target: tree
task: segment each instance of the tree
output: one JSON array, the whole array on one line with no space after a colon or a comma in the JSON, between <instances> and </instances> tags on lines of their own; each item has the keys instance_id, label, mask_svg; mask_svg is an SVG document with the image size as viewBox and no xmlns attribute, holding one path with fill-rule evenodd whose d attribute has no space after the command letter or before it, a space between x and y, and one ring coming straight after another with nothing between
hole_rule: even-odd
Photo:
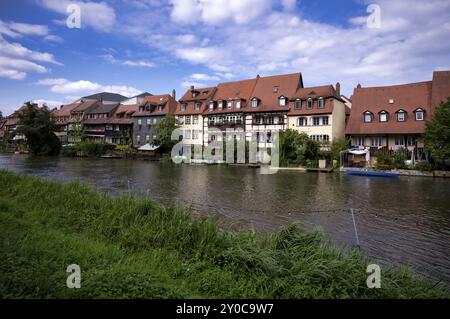
<instances>
[{"instance_id":1,"label":"tree","mask_svg":"<svg viewBox=\"0 0 450 319\"><path fill-rule=\"evenodd\" d=\"M4 119L3 118L3 114L1 110L0 112L0 120Z\"/></svg>"},{"instance_id":2,"label":"tree","mask_svg":"<svg viewBox=\"0 0 450 319\"><path fill-rule=\"evenodd\" d=\"M435 160L443 161L450 159L450 97L446 102L442 102L439 107L436 108L433 118L425 123L425 148Z\"/></svg>"},{"instance_id":3,"label":"tree","mask_svg":"<svg viewBox=\"0 0 450 319\"><path fill-rule=\"evenodd\" d=\"M27 101L25 110L19 114L19 120L17 133L22 134L25 136L27 144L32 154L37 155L57 155L61 148L61 143L54 133L58 128L52 121L49 109L45 107L40 108L35 104L28 102Z\"/></svg>"},{"instance_id":4,"label":"tree","mask_svg":"<svg viewBox=\"0 0 450 319\"><path fill-rule=\"evenodd\" d=\"M172 132L176 129L177 121L173 115L168 115L162 119L156 126L156 137L153 142L155 145L159 145L163 151L170 151L173 147L178 141L171 140Z\"/></svg>"},{"instance_id":5,"label":"tree","mask_svg":"<svg viewBox=\"0 0 450 319\"><path fill-rule=\"evenodd\" d=\"M281 131L279 136L280 136L280 166L297 165L307 165L309 161L318 159L319 154L320 150L320 146L318 142L313 140L305 133L299 133L298 131L290 129L285 130L287 131Z\"/></svg>"},{"instance_id":6,"label":"tree","mask_svg":"<svg viewBox=\"0 0 450 319\"><path fill-rule=\"evenodd\" d=\"M334 139L332 140L330 149L332 156L333 160L337 160L339 165L340 164L340 160L341 152L346 150L350 147L351 143L351 139L346 139L340 138L342 139Z\"/></svg>"}]
</instances>

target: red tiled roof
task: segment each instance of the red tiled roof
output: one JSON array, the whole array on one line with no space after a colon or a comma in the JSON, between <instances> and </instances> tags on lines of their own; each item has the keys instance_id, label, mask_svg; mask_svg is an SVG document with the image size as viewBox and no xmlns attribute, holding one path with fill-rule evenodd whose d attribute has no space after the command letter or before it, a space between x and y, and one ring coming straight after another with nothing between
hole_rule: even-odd
<instances>
[{"instance_id":1,"label":"red tiled roof","mask_svg":"<svg viewBox=\"0 0 450 319\"><path fill-rule=\"evenodd\" d=\"M425 121L415 121L414 111L419 108L425 110L425 119L429 118L430 114L431 88L431 81L400 85L364 88L355 88L352 98L352 106L348 124L346 128L346 134L395 134L418 133L423 133L425 125ZM403 110L407 112L406 118L406 122L397 122L396 117L396 111ZM367 110L373 113L373 122L369 123L364 123L364 114ZM387 122L379 122L379 112L384 111L389 113ZM394 100L394 103L389 103L390 98Z\"/></svg>"},{"instance_id":2,"label":"red tiled roof","mask_svg":"<svg viewBox=\"0 0 450 319\"><path fill-rule=\"evenodd\" d=\"M132 124L133 122L131 116L139 110L139 104L127 105L125 105L121 104L116 110L112 117L110 117L108 123L113 124ZM122 115L119 118L118 115Z\"/></svg>"},{"instance_id":3,"label":"red tiled roof","mask_svg":"<svg viewBox=\"0 0 450 319\"><path fill-rule=\"evenodd\" d=\"M213 110L209 110L209 105L205 108L204 115L215 114L230 113L243 112L251 97L253 91L256 84L257 78L251 79L238 81L221 83L218 85L216 90L210 101L218 102L219 101L223 101L223 108L219 109L216 104ZM242 99L241 108L235 108L234 105L232 109L227 108L227 100L237 100Z\"/></svg>"},{"instance_id":4,"label":"red tiled roof","mask_svg":"<svg viewBox=\"0 0 450 319\"><path fill-rule=\"evenodd\" d=\"M87 101L82 101L77 107L72 110L72 112L85 112L91 109L91 107L95 106L96 105L98 101L94 100L85 100Z\"/></svg>"},{"instance_id":5,"label":"red tiled roof","mask_svg":"<svg viewBox=\"0 0 450 319\"><path fill-rule=\"evenodd\" d=\"M305 115L324 114L333 113L334 102L335 99L340 99L332 85L326 85L322 86L303 88L299 88L296 92L291 98L289 115ZM318 99L323 97L324 103L324 108L318 108ZM307 100L311 97L313 105L312 109L307 109ZM295 109L295 101L299 99L301 100L301 109Z\"/></svg>"},{"instance_id":6,"label":"red tiled roof","mask_svg":"<svg viewBox=\"0 0 450 319\"><path fill-rule=\"evenodd\" d=\"M296 93L298 89L303 87L302 74L300 73L295 73L289 74L257 78L256 84L250 98L257 98L259 102L257 107L251 107L250 101L245 111L248 112L275 111L289 111L289 106L287 100ZM286 106L280 106L279 101L280 97L286 97Z\"/></svg>"},{"instance_id":7,"label":"red tiled roof","mask_svg":"<svg viewBox=\"0 0 450 319\"><path fill-rule=\"evenodd\" d=\"M179 101L180 102L174 113L176 115L189 115L202 114L205 110L207 108L208 102L211 97L215 92L217 88L215 87L208 87L210 88L193 89L200 94L193 98L191 89L189 89ZM201 103L200 109L196 110L195 108L195 103ZM186 104L186 108L183 112L181 109L181 104Z\"/></svg>"}]
</instances>

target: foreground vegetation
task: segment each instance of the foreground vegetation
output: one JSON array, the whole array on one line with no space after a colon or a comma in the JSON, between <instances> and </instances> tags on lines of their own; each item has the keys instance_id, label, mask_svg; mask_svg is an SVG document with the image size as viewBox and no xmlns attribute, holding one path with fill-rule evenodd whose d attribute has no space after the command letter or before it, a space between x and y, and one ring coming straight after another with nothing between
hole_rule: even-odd
<instances>
[{"instance_id":1,"label":"foreground vegetation","mask_svg":"<svg viewBox=\"0 0 450 319\"><path fill-rule=\"evenodd\" d=\"M382 270L381 289L368 289L366 285L366 268L370 261L359 252L352 250L342 252L325 241L319 233L303 234L294 224L270 235L259 234L253 231L231 232L220 230L217 223L209 219L194 221L187 210L171 206L161 206L149 200L130 195L115 198L98 193L86 185L76 182L67 184L46 181L32 177L0 170L0 298L92 298L102 297L125 298L347 298L444 298L449 296L444 285L438 285L415 276L409 270L388 268ZM74 263L81 266L81 289L66 288L67 266Z\"/></svg>"}]
</instances>

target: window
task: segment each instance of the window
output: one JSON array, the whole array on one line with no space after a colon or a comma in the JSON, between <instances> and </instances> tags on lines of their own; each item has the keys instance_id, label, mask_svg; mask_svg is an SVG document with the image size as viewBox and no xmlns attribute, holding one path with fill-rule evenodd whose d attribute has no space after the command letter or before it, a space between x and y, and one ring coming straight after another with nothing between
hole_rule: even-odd
<instances>
[{"instance_id":1,"label":"window","mask_svg":"<svg viewBox=\"0 0 450 319\"><path fill-rule=\"evenodd\" d=\"M137 135L136 138L136 143L139 144L140 144L141 139L140 135Z\"/></svg>"},{"instance_id":2,"label":"window","mask_svg":"<svg viewBox=\"0 0 450 319\"><path fill-rule=\"evenodd\" d=\"M316 126L320 125L320 117L313 117L313 125Z\"/></svg>"},{"instance_id":3,"label":"window","mask_svg":"<svg viewBox=\"0 0 450 319\"><path fill-rule=\"evenodd\" d=\"M194 107L196 111L200 110L201 106L202 103L200 102L196 102Z\"/></svg>"},{"instance_id":4,"label":"window","mask_svg":"<svg viewBox=\"0 0 450 319\"><path fill-rule=\"evenodd\" d=\"M407 145L410 146L415 146L416 144L416 140L415 136L408 136L407 139Z\"/></svg>"},{"instance_id":5,"label":"window","mask_svg":"<svg viewBox=\"0 0 450 319\"><path fill-rule=\"evenodd\" d=\"M214 102L211 102L209 106L209 109L212 110L213 110L214 106ZM219 104L220 109L221 108L221 104Z\"/></svg>"},{"instance_id":6,"label":"window","mask_svg":"<svg viewBox=\"0 0 450 319\"><path fill-rule=\"evenodd\" d=\"M397 114L397 121L400 122L405 122L406 120L406 112L402 111L399 111Z\"/></svg>"},{"instance_id":7,"label":"window","mask_svg":"<svg viewBox=\"0 0 450 319\"><path fill-rule=\"evenodd\" d=\"M184 116L178 116L178 123L179 125L183 125L184 123Z\"/></svg>"},{"instance_id":8,"label":"window","mask_svg":"<svg viewBox=\"0 0 450 319\"><path fill-rule=\"evenodd\" d=\"M119 131L120 130L120 126L118 125L116 125L115 128L116 131Z\"/></svg>"},{"instance_id":9,"label":"window","mask_svg":"<svg viewBox=\"0 0 450 319\"><path fill-rule=\"evenodd\" d=\"M112 125L106 125L106 130L113 130L113 129Z\"/></svg>"},{"instance_id":10,"label":"window","mask_svg":"<svg viewBox=\"0 0 450 319\"><path fill-rule=\"evenodd\" d=\"M329 135L312 135L311 138L312 139L315 141L329 141Z\"/></svg>"},{"instance_id":11,"label":"window","mask_svg":"<svg viewBox=\"0 0 450 319\"><path fill-rule=\"evenodd\" d=\"M193 130L192 133L192 138L193 140L197 140L199 136L199 131L197 130Z\"/></svg>"},{"instance_id":12,"label":"window","mask_svg":"<svg viewBox=\"0 0 450 319\"><path fill-rule=\"evenodd\" d=\"M313 102L311 98L310 97L307 101L307 109L310 109L308 110L312 109L313 105Z\"/></svg>"},{"instance_id":13,"label":"window","mask_svg":"<svg viewBox=\"0 0 450 319\"><path fill-rule=\"evenodd\" d=\"M398 146L404 146L405 144L404 136L396 136L395 139L395 145Z\"/></svg>"},{"instance_id":14,"label":"window","mask_svg":"<svg viewBox=\"0 0 450 319\"><path fill-rule=\"evenodd\" d=\"M307 126L307 118L303 117L299 117L301 118L298 118L298 126Z\"/></svg>"},{"instance_id":15,"label":"window","mask_svg":"<svg viewBox=\"0 0 450 319\"><path fill-rule=\"evenodd\" d=\"M327 116L323 117L322 118L322 125L329 125L329 117Z\"/></svg>"},{"instance_id":16,"label":"window","mask_svg":"<svg viewBox=\"0 0 450 319\"><path fill-rule=\"evenodd\" d=\"M252 99L252 107L257 107L258 105L258 101L255 97L255 99Z\"/></svg>"},{"instance_id":17,"label":"window","mask_svg":"<svg viewBox=\"0 0 450 319\"><path fill-rule=\"evenodd\" d=\"M388 120L388 113L384 111L383 111L379 113L379 121L382 122L387 122Z\"/></svg>"},{"instance_id":18,"label":"window","mask_svg":"<svg viewBox=\"0 0 450 319\"><path fill-rule=\"evenodd\" d=\"M373 136L371 139L371 146L373 147L377 147L382 146L382 137L380 136Z\"/></svg>"},{"instance_id":19,"label":"window","mask_svg":"<svg viewBox=\"0 0 450 319\"><path fill-rule=\"evenodd\" d=\"M191 130L185 130L184 138L187 139L191 139Z\"/></svg>"},{"instance_id":20,"label":"window","mask_svg":"<svg viewBox=\"0 0 450 319\"><path fill-rule=\"evenodd\" d=\"M162 111L163 107L164 106L160 105L158 107L158 111Z\"/></svg>"},{"instance_id":21,"label":"window","mask_svg":"<svg viewBox=\"0 0 450 319\"><path fill-rule=\"evenodd\" d=\"M280 97L279 101L279 105L282 106L286 106L286 98L284 97Z\"/></svg>"},{"instance_id":22,"label":"window","mask_svg":"<svg viewBox=\"0 0 450 319\"><path fill-rule=\"evenodd\" d=\"M232 101L228 101L227 104L227 106L230 110L232 107L233 102Z\"/></svg>"},{"instance_id":23,"label":"window","mask_svg":"<svg viewBox=\"0 0 450 319\"><path fill-rule=\"evenodd\" d=\"M277 93L279 88L277 87L279 86L274 86L273 89L273 93Z\"/></svg>"},{"instance_id":24,"label":"window","mask_svg":"<svg viewBox=\"0 0 450 319\"><path fill-rule=\"evenodd\" d=\"M273 125L274 123L274 117L273 116L269 116L268 119L268 121L269 125Z\"/></svg>"},{"instance_id":25,"label":"window","mask_svg":"<svg viewBox=\"0 0 450 319\"><path fill-rule=\"evenodd\" d=\"M153 118L153 124L157 124L158 120L157 118Z\"/></svg>"},{"instance_id":26,"label":"window","mask_svg":"<svg viewBox=\"0 0 450 319\"><path fill-rule=\"evenodd\" d=\"M181 111L186 111L187 105L186 103L182 103L181 106Z\"/></svg>"},{"instance_id":27,"label":"window","mask_svg":"<svg viewBox=\"0 0 450 319\"><path fill-rule=\"evenodd\" d=\"M373 120L373 114L370 112L365 112L364 115L364 122L369 123L371 123Z\"/></svg>"},{"instance_id":28,"label":"window","mask_svg":"<svg viewBox=\"0 0 450 319\"><path fill-rule=\"evenodd\" d=\"M199 122L199 116L198 115L194 115L193 118L193 124L198 124Z\"/></svg>"},{"instance_id":29,"label":"window","mask_svg":"<svg viewBox=\"0 0 450 319\"><path fill-rule=\"evenodd\" d=\"M363 136L357 136L356 139L356 146L364 146L365 142L365 137Z\"/></svg>"},{"instance_id":30,"label":"window","mask_svg":"<svg viewBox=\"0 0 450 319\"><path fill-rule=\"evenodd\" d=\"M191 116L187 115L185 118L185 123L186 125L190 125L191 123Z\"/></svg>"},{"instance_id":31,"label":"window","mask_svg":"<svg viewBox=\"0 0 450 319\"><path fill-rule=\"evenodd\" d=\"M219 101L218 104L218 108L221 109L223 108L223 101Z\"/></svg>"},{"instance_id":32,"label":"window","mask_svg":"<svg viewBox=\"0 0 450 319\"><path fill-rule=\"evenodd\" d=\"M152 120L151 119L147 119L147 126L150 126L152 122Z\"/></svg>"},{"instance_id":33,"label":"window","mask_svg":"<svg viewBox=\"0 0 450 319\"><path fill-rule=\"evenodd\" d=\"M146 143L149 143L150 141L150 136L148 135L146 135Z\"/></svg>"},{"instance_id":34,"label":"window","mask_svg":"<svg viewBox=\"0 0 450 319\"><path fill-rule=\"evenodd\" d=\"M415 120L418 121L423 121L424 119L424 111L421 109L419 109L415 111Z\"/></svg>"},{"instance_id":35,"label":"window","mask_svg":"<svg viewBox=\"0 0 450 319\"><path fill-rule=\"evenodd\" d=\"M295 102L295 109L300 110L301 108L301 101L300 99L296 99Z\"/></svg>"},{"instance_id":36,"label":"window","mask_svg":"<svg viewBox=\"0 0 450 319\"><path fill-rule=\"evenodd\" d=\"M261 116L256 116L255 120L258 125L262 124L263 120Z\"/></svg>"},{"instance_id":37,"label":"window","mask_svg":"<svg viewBox=\"0 0 450 319\"><path fill-rule=\"evenodd\" d=\"M324 102L323 98L319 98L318 101L318 107L319 109L323 109L324 107Z\"/></svg>"},{"instance_id":38,"label":"window","mask_svg":"<svg viewBox=\"0 0 450 319\"><path fill-rule=\"evenodd\" d=\"M137 123L140 130L141 127L142 125L142 120L140 119L139 118Z\"/></svg>"},{"instance_id":39,"label":"window","mask_svg":"<svg viewBox=\"0 0 450 319\"><path fill-rule=\"evenodd\" d=\"M236 108L238 108L238 110L241 106L241 101L239 100L237 101L236 102Z\"/></svg>"}]
</instances>

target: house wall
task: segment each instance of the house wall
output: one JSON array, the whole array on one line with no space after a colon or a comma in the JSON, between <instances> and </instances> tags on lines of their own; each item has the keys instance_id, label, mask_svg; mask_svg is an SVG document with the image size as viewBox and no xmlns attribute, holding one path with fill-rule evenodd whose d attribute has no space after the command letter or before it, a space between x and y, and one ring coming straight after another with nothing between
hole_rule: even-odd
<instances>
[{"instance_id":1,"label":"house wall","mask_svg":"<svg viewBox=\"0 0 450 319\"><path fill-rule=\"evenodd\" d=\"M196 115L179 115L176 117L179 123L179 127L185 131L185 134L183 138L187 143L197 145L202 145L204 137L203 136L204 131L203 116L200 114ZM196 139L194 139L194 131L198 131L198 135ZM186 124L186 118L190 118L190 124ZM197 124L194 124L194 117L198 118Z\"/></svg>"},{"instance_id":2,"label":"house wall","mask_svg":"<svg viewBox=\"0 0 450 319\"><path fill-rule=\"evenodd\" d=\"M133 117L133 147L139 147L144 145L148 142L151 143L156 136L156 132L155 127L165 116L144 116L142 117ZM141 125L139 125L139 120L141 121ZM147 120L150 120L149 125ZM138 141L138 137L141 139Z\"/></svg>"},{"instance_id":3,"label":"house wall","mask_svg":"<svg viewBox=\"0 0 450 319\"><path fill-rule=\"evenodd\" d=\"M301 133L303 132L308 134L309 136L316 135L328 135L330 140L330 141L334 138L333 133L333 129L334 117L332 113L328 113L324 114L307 116L288 116L288 128L296 130ZM318 126L311 125L314 117L322 117L324 116L328 116L329 125L316 125ZM302 117L307 119L308 126L298 126L298 119Z\"/></svg>"}]
</instances>

